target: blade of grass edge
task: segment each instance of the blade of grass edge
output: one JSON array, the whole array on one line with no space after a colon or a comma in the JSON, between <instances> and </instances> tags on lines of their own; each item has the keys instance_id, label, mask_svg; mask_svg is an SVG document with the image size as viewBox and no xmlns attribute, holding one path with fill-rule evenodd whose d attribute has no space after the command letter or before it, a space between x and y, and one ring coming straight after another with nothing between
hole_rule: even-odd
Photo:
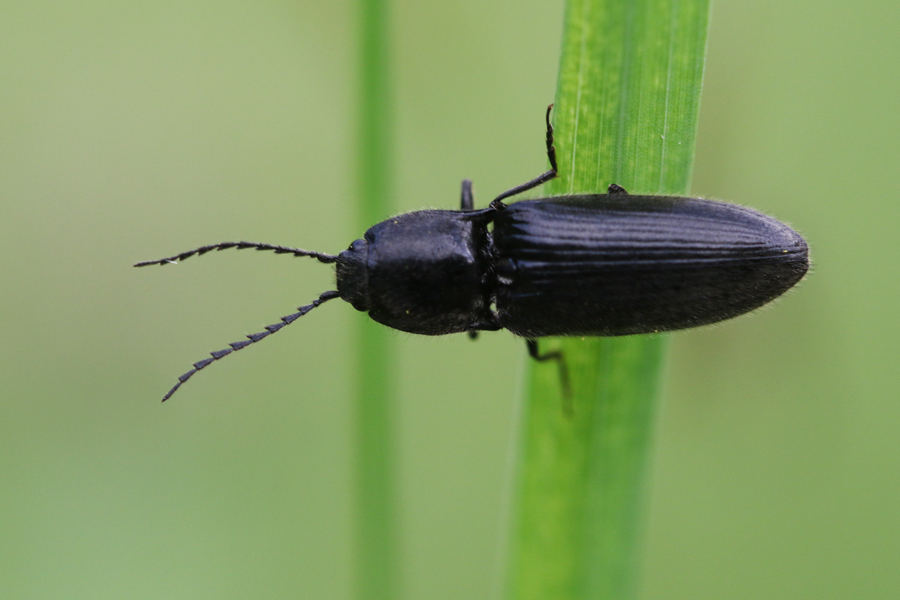
<instances>
[{"instance_id":1,"label":"blade of grass edge","mask_svg":"<svg viewBox=\"0 0 900 600\"><path fill-rule=\"evenodd\" d=\"M564 415L556 365L530 361L520 453L520 467L510 556L509 597L518 600L625 600L636 594L637 559L643 514L643 489L661 368L668 340L663 335L608 338L541 340L542 349L562 348L571 373L574 416ZM566 11L559 79L554 114L560 177L547 185L547 194L604 193L609 183L617 183L633 194L686 194L689 190L705 54L709 0L569 0Z\"/></svg>"},{"instance_id":2,"label":"blade of grass edge","mask_svg":"<svg viewBox=\"0 0 900 600\"><path fill-rule=\"evenodd\" d=\"M356 441L355 456L356 470L355 597L361 600L393 600L399 596L398 538L395 494L396 472L394 462L394 408L391 380L393 361L388 330L372 321L365 315L359 315L355 420ZM358 233L389 216L392 182L392 155L389 60L388 8L386 0L359 0L359 64L357 164Z\"/></svg>"}]
</instances>

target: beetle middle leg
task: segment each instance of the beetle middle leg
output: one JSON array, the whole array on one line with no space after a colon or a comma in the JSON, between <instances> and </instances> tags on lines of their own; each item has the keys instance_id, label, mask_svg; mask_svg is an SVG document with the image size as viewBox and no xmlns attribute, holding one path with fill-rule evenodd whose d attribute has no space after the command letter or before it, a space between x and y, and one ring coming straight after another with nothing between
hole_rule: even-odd
<instances>
[{"instance_id":1,"label":"beetle middle leg","mask_svg":"<svg viewBox=\"0 0 900 600\"><path fill-rule=\"evenodd\" d=\"M556 360L558 365L560 381L563 399L563 410L567 416L573 415L572 394L568 370L563 353L559 351L546 352L542 354L539 351L537 339L525 339L530 357L540 362L551 360Z\"/></svg>"},{"instance_id":2,"label":"beetle middle leg","mask_svg":"<svg viewBox=\"0 0 900 600\"><path fill-rule=\"evenodd\" d=\"M550 115L554 104L550 104L547 109L545 118L546 122L546 141L547 153L551 169L534 179L513 188L501 194L490 203L490 209L499 210L504 207L502 200L534 188L558 176L558 170L555 147L553 143L553 128L550 122Z\"/></svg>"}]
</instances>

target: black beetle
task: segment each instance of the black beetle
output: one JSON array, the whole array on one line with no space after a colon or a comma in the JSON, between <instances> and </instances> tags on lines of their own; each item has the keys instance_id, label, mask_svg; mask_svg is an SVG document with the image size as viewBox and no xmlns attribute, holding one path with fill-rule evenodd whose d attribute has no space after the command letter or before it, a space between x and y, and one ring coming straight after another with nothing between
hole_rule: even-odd
<instances>
[{"instance_id":1,"label":"black beetle","mask_svg":"<svg viewBox=\"0 0 900 600\"><path fill-rule=\"evenodd\" d=\"M471 181L462 183L461 210L422 210L399 215L376 224L338 256L273 245L247 242L228 242L201 247L172 257L134 265L167 264L215 250L252 248L315 258L336 265L337 291L328 291L298 311L195 364L162 399L167 400L188 378L214 361L276 332L326 301L340 297L381 324L410 333L432 335L505 329L525 338L532 358L558 360L564 392L568 389L566 370L559 352L539 354L536 338L548 336L616 336L661 332L710 324L752 311L788 291L808 270L808 248L804 239L787 225L751 209L719 201L682 197L631 195L613 183L606 194L577 195L526 200L507 205L501 201L557 177L557 168L549 106L546 115L546 144L551 170L500 195L485 209L474 210Z\"/></svg>"}]
</instances>

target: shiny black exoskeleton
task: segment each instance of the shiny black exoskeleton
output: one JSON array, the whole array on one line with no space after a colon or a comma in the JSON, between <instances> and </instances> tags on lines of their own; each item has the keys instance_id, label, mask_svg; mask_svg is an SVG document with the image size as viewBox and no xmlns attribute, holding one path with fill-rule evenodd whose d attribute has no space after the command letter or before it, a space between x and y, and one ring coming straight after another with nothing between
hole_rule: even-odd
<instances>
[{"instance_id":1,"label":"shiny black exoskeleton","mask_svg":"<svg viewBox=\"0 0 900 600\"><path fill-rule=\"evenodd\" d=\"M195 364L163 399L170 397L191 375L218 359L278 331L324 301L340 297L381 324L410 333L433 335L506 329L527 339L530 355L539 360L558 359L564 388L568 383L560 353L538 353L536 338L548 336L617 336L675 330L714 323L749 312L783 294L802 278L808 269L808 246L802 237L788 226L754 210L731 204L697 198L629 195L619 185L611 185L607 194L567 196L526 200L507 205L501 201L555 178L557 167L548 107L546 144L551 170L495 198L488 208L475 210L470 181L463 181L461 210L424 210L403 214L376 224L338 256L278 246L243 242L210 245L169 258L135 265L165 264L214 250L252 248L312 257L326 263L336 263L337 288L275 324Z\"/></svg>"},{"instance_id":2,"label":"shiny black exoskeleton","mask_svg":"<svg viewBox=\"0 0 900 600\"><path fill-rule=\"evenodd\" d=\"M807 247L803 239L786 225L755 211L731 204L691 198L624 195L620 193L526 200L496 210L466 211L420 211L404 214L375 225L337 257L337 284L339 296L384 325L410 333L437 335L470 331L506 329L525 338L552 336L616 336L674 330L713 323L748 312L781 295L801 279L807 269Z\"/></svg>"}]
</instances>

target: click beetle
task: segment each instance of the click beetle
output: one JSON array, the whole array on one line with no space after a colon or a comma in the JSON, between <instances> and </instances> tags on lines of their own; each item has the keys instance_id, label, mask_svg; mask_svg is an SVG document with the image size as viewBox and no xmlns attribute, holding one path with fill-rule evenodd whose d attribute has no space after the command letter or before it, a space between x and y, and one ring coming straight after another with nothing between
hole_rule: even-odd
<instances>
[{"instance_id":1,"label":"click beetle","mask_svg":"<svg viewBox=\"0 0 900 600\"><path fill-rule=\"evenodd\" d=\"M415 334L437 335L505 329L526 339L530 356L538 360L558 360L564 393L568 387L566 371L560 352L539 353L536 338L548 336L619 336L676 330L714 323L752 311L785 293L808 271L808 246L802 237L784 223L748 208L718 201L686 197L631 195L618 185L610 185L607 194L587 194L531 199L506 205L502 200L534 188L558 175L549 106L546 115L546 146L551 170L496 197L487 208L475 209L471 181L463 180L460 210L422 210L398 215L373 226L343 252L333 255L262 243L228 242L205 246L163 259L137 263L137 267L169 264L215 250L248 249L310 257L336 266L336 287L276 323L196 363L163 398L163 402L198 371L229 354L271 335L325 302L339 297L376 321L394 329Z\"/></svg>"}]
</instances>

